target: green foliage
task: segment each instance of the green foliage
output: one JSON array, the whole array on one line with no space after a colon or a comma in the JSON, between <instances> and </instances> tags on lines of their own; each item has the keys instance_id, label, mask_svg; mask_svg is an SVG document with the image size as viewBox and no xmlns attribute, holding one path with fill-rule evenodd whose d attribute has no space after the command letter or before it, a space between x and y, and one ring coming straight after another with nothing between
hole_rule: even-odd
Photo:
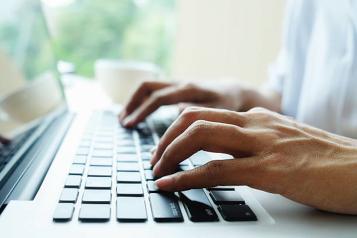
<instances>
[{"instance_id":1,"label":"green foliage","mask_svg":"<svg viewBox=\"0 0 357 238\"><path fill-rule=\"evenodd\" d=\"M169 70L172 49L174 36L175 24L174 20L175 2L174 0L95 0L78 0L69 7L58 9L55 20L55 35L56 50L57 54L60 59L74 63L78 73L88 76L92 76L94 63L98 58L109 58L151 61L159 65L165 70Z\"/></svg>"},{"instance_id":2,"label":"green foliage","mask_svg":"<svg viewBox=\"0 0 357 238\"><path fill-rule=\"evenodd\" d=\"M33 79L44 72L55 67L55 60L51 51L51 45L48 37L48 33L45 24L45 20L43 17L41 8L39 1L33 0L24 1L19 1L18 7L11 12L8 13L7 17L2 18L0 22L0 53L5 54L9 59L13 63L23 72L26 79ZM21 15L21 20L17 17Z\"/></svg>"}]
</instances>

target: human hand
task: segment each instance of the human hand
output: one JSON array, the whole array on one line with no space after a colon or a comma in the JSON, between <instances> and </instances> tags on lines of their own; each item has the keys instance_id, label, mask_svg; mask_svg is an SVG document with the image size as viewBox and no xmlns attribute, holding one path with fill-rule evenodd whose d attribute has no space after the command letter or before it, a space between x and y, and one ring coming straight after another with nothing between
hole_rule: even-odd
<instances>
[{"instance_id":1,"label":"human hand","mask_svg":"<svg viewBox=\"0 0 357 238\"><path fill-rule=\"evenodd\" d=\"M173 83L152 81L154 82L147 81L141 84L122 111L119 116L120 122L127 127L132 127L134 126L143 120L150 114L163 105L176 104L180 103L179 105L181 110L191 105L219 108L223 108L233 110L239 110L244 103L240 91L240 85L229 83L210 83L206 82L202 85L190 83Z\"/></svg>"},{"instance_id":2,"label":"human hand","mask_svg":"<svg viewBox=\"0 0 357 238\"><path fill-rule=\"evenodd\" d=\"M356 187L357 177L357 146L354 140L329 133L297 122L279 114L260 108L243 113L222 110L193 107L184 111L178 119L174 122L161 139L152 159L154 165L154 174L159 177L164 176L156 181L157 186L162 190L174 191L222 185L246 185L269 192L280 194L292 200L324 210L342 213L357 214L357 191ZM216 161L212 161L203 166L188 171L175 173L178 164L199 150L231 154L235 159Z\"/></svg>"}]
</instances>

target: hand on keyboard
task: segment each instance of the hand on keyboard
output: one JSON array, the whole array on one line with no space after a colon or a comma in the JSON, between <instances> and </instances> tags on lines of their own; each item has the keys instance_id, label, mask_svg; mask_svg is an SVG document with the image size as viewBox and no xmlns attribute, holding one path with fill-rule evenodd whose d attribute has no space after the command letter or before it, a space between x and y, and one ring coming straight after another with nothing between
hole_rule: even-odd
<instances>
[{"instance_id":1,"label":"hand on keyboard","mask_svg":"<svg viewBox=\"0 0 357 238\"><path fill-rule=\"evenodd\" d=\"M220 219L216 209L224 220L231 221L256 221L257 217L237 191L231 187L220 187L204 189L195 189L179 193L164 192L158 189L154 181L155 179L150 162L152 155L150 151L156 144L153 132L146 123L142 123L133 130L128 130L118 125L115 115L108 112L94 114L80 142L60 195L58 203L52 219L57 222L69 222L75 214L75 209L80 209L77 218L82 222L102 222L109 221L112 213L116 213L117 222L145 222L150 219L156 222L184 222L184 216L179 204L182 203L188 217L192 222L216 222ZM180 171L186 171L195 166L200 166L210 160L206 152L199 152L189 160L182 161L176 169Z\"/></svg>"},{"instance_id":2,"label":"hand on keyboard","mask_svg":"<svg viewBox=\"0 0 357 238\"><path fill-rule=\"evenodd\" d=\"M240 110L243 105L243 101L241 97L241 90L239 85L223 83L218 84L214 83L209 84L205 82L205 86L193 84L185 84L161 82L144 82L135 92L119 116L121 123L126 127L133 127L143 120L150 114L163 105L175 104L180 103L180 108L182 109L188 106L196 105L200 106L222 108L233 110Z\"/></svg>"},{"instance_id":3,"label":"hand on keyboard","mask_svg":"<svg viewBox=\"0 0 357 238\"><path fill-rule=\"evenodd\" d=\"M281 194L295 201L309 205L324 210L344 213L357 214L357 206L355 200L357 196L356 188L357 175L353 169L357 166L357 156L356 141L348 138L342 137L296 122L292 119L267 110L258 108L242 113L223 110L200 108L196 107L185 110L181 115L170 127L161 139L151 162L154 166L153 172L156 177L163 177L156 181L157 187L162 190L171 191L178 191L196 188L205 188L220 185L247 185L270 192ZM178 164L200 150L230 154L236 158L229 160L213 161L192 170L175 173Z\"/></svg>"}]
</instances>

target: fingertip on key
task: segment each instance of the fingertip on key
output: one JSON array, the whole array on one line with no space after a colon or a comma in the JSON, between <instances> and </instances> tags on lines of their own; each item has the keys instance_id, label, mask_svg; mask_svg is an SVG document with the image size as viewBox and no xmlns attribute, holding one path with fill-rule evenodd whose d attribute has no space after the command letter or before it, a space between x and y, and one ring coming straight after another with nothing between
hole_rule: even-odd
<instances>
[{"instance_id":1,"label":"fingertip on key","mask_svg":"<svg viewBox=\"0 0 357 238\"><path fill-rule=\"evenodd\" d=\"M173 175L167 175L169 176L165 176L155 181L156 186L161 190L171 190L173 186L174 180L174 179Z\"/></svg>"},{"instance_id":2,"label":"fingertip on key","mask_svg":"<svg viewBox=\"0 0 357 238\"><path fill-rule=\"evenodd\" d=\"M129 116L127 117L123 120L123 126L126 127L132 127L133 123L133 119Z\"/></svg>"}]
</instances>

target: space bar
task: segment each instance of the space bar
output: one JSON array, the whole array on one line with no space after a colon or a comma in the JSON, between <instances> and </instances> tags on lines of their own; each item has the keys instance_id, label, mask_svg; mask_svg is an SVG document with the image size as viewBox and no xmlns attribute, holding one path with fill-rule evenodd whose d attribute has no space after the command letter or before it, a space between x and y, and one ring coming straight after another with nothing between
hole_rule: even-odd
<instances>
[{"instance_id":1,"label":"space bar","mask_svg":"<svg viewBox=\"0 0 357 238\"><path fill-rule=\"evenodd\" d=\"M150 199L151 207L153 218L156 222L179 222L183 221L183 219L181 211L179 206L177 196L176 198L174 194L158 193L151 193L150 195Z\"/></svg>"}]
</instances>

